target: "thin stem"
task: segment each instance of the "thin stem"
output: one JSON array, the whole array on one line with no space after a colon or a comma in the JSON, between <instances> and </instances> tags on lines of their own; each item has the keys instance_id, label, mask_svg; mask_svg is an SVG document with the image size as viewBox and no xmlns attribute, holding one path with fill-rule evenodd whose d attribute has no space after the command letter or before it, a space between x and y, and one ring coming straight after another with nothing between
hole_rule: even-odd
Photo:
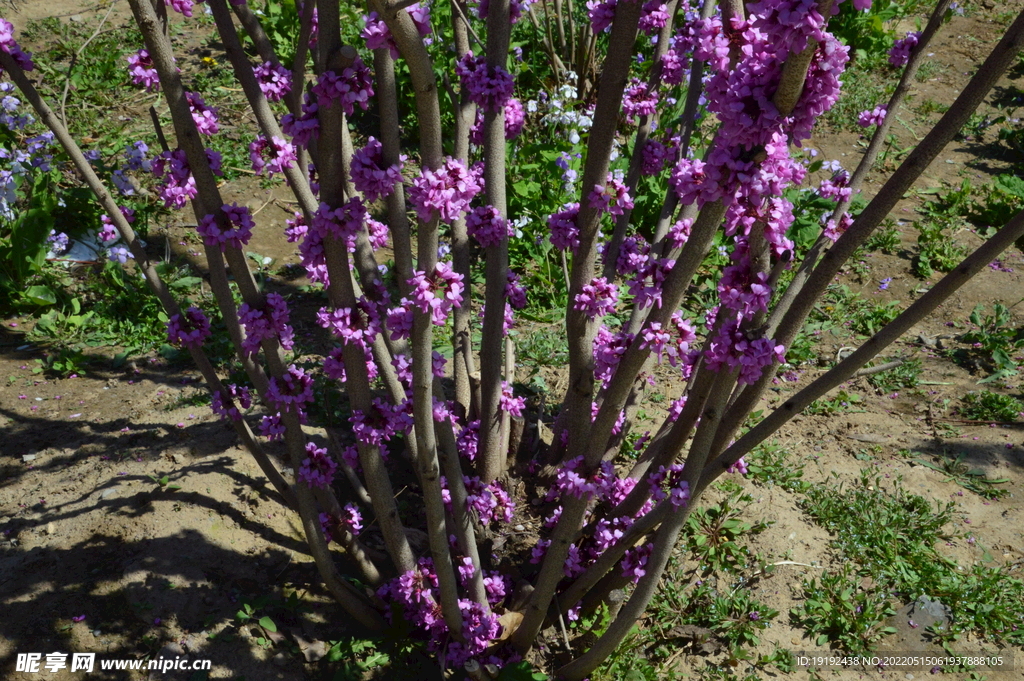
<instances>
[{"instance_id":1,"label":"thin stem","mask_svg":"<svg viewBox=\"0 0 1024 681\"><path fill-rule=\"evenodd\" d=\"M505 453L501 451L503 424L507 423L508 414L500 409L504 340L504 324L506 301L505 289L508 273L508 239L504 235L497 243L485 249L486 265L485 313L483 326L480 359L481 393L479 439L480 477L483 482L492 482L500 474ZM505 176L506 152L504 107L500 106L497 111L484 111L484 180L487 203L493 207L502 219L507 219ZM491 0L487 21L487 68L506 70L510 32L509 11L509 0Z\"/></svg>"},{"instance_id":2,"label":"thin stem","mask_svg":"<svg viewBox=\"0 0 1024 681\"><path fill-rule=\"evenodd\" d=\"M566 424L573 436L569 445L570 458L583 455L586 436L589 432L594 379L592 357L593 324L589 323L584 313L573 308L573 299L594 277L600 214L587 200L595 185L604 186L624 90L636 37L642 3L625 2L617 5L599 90L582 182L583 192L577 223L580 241L573 265L566 324L570 357L569 388L564 407L569 413ZM571 543L582 522L587 501L572 497L565 503L561 520L556 527L522 623L512 637L513 645L522 653L530 648L543 622L558 583L562 577L563 564Z\"/></svg>"}]
</instances>

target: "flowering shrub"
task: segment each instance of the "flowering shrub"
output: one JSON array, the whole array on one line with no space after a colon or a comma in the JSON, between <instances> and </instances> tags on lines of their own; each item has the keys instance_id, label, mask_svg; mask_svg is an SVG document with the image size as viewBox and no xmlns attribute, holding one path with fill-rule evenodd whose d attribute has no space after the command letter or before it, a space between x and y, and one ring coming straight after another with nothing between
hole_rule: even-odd
<instances>
[{"instance_id":1,"label":"flowering shrub","mask_svg":"<svg viewBox=\"0 0 1024 681\"><path fill-rule=\"evenodd\" d=\"M455 42L421 4L398 10L372 0L357 45L343 50L337 6L303 14L318 70L304 89L274 57L250 63L233 28L221 37L260 125L249 152L254 172L286 179L298 206L283 233L298 249L309 281L327 292L315 320L331 337L320 362L298 362L289 297L257 285L243 251L257 225L249 208L223 201L217 181L222 159L199 136L223 135L216 111L185 86L149 2L130 0L147 45L128 60L133 83L165 93L181 146L146 160L147 149L134 144L110 179L122 197L133 191L130 172L150 169L168 209L195 202L197 233L207 247L213 293L252 386L223 383L205 354L213 326L197 306L182 311L168 289L151 280L167 312L167 340L191 353L213 392L212 409L236 429L285 500L301 514L311 551L332 593L353 617L373 630L404 621L449 668L518 662L550 619L580 619L618 584L635 583L629 598L590 649L557 671L563 679L584 679L621 643L647 606L688 516L709 484L722 474L747 474L743 455L912 326L1024 231L1017 219L866 344L742 435L739 431L774 379L809 311L838 271L960 126L1024 42L1024 19L931 134L862 211L849 207L864 174L837 169L812 192L831 209L815 226L808 255L793 242L794 205L788 198L810 172L797 151L838 97L850 49L829 32L832 2L765 0L714 10L685 3L676 16L661 2L589 2L583 34L608 56L592 74L552 72L554 93L532 93L508 46L513 22L529 5L513 1L505 18L478 2L476 17L454 17ZM547 418L518 391L510 331L535 290L523 280L560 270L568 349L568 387L547 441L521 447L522 421ZM635 439L635 460L617 456L637 422L645 387L658 379L687 386L654 432ZM142 257L130 220L59 125L47 118L108 212L101 240L120 238ZM479 529L500 534L519 517L544 526L527 558L481 555ZM343 418L333 420L329 448L310 441L302 425L316 418L327 386L344 383ZM255 445L245 413L259 399L261 437L284 440L298 481L290 485ZM34 91L22 72L33 65L0 23L0 62L27 94ZM941 5L923 32L893 48L893 60L912 72L946 9ZM338 544L352 558L374 597L339 577L327 543ZM901 104L900 93L860 118L876 135ZM400 470L409 474L415 512L401 512L391 483ZM388 558L364 547L362 513L371 512ZM219 26L234 26L225 0L206 0ZM40 167L53 137L24 140ZM486 35L491 54L469 52L469 30ZM705 304L696 310L686 298L699 273ZM512 250L536 259L520 273L508 268ZM541 493L530 500L513 491L526 479ZM375 251L391 245L395 262L383 268ZM167 0L174 10L191 17L192 0ZM517 602L511 588L512 575L530 582ZM454 72L443 77L450 45L455 45ZM357 492L349 498L336 481L344 477ZM408 137L418 138L418 152L399 146ZM415 130L398 115L415 110ZM447 92L453 105L443 111L438 92ZM852 0L855 12L869 8L871 0ZM425 531L427 548L409 539ZM360 136L379 121L379 134Z\"/></svg>"}]
</instances>

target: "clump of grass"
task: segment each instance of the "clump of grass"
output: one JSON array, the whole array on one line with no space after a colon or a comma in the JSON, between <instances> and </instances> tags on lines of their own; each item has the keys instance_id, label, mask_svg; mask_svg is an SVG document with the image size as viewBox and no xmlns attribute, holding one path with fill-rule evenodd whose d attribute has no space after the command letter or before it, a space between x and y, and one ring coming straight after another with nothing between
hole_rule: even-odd
<instances>
[{"instance_id":1,"label":"clump of grass","mask_svg":"<svg viewBox=\"0 0 1024 681\"><path fill-rule=\"evenodd\" d=\"M870 251L880 251L891 254L895 254L899 249L901 245L899 231L896 222L888 217L883 223L880 229L876 230L864 243L864 248Z\"/></svg>"},{"instance_id":2,"label":"clump of grass","mask_svg":"<svg viewBox=\"0 0 1024 681\"><path fill-rule=\"evenodd\" d=\"M886 594L860 588L855 571L847 564L838 570L824 573L820 579L812 578L802 582L805 599L803 604L792 609L790 615L794 623L805 628L819 646L832 642L838 643L842 650L855 654L870 652L874 643L886 635L895 633L896 628L882 625L885 620L896 613Z\"/></svg>"},{"instance_id":3,"label":"clump of grass","mask_svg":"<svg viewBox=\"0 0 1024 681\"><path fill-rule=\"evenodd\" d=\"M921 359L916 358L905 361L901 364L891 369L868 376L868 383L881 392L892 392L897 390L917 388L919 382L919 378L922 371Z\"/></svg>"},{"instance_id":4,"label":"clump of grass","mask_svg":"<svg viewBox=\"0 0 1024 681\"><path fill-rule=\"evenodd\" d=\"M767 486L777 485L790 491L803 491L810 484L803 480L803 467L792 463L788 452L774 441L770 443L765 442L760 445L749 455L745 457L748 470L748 476L757 483Z\"/></svg>"},{"instance_id":5,"label":"clump of grass","mask_svg":"<svg viewBox=\"0 0 1024 681\"><path fill-rule=\"evenodd\" d=\"M836 552L851 561L849 576L872 577L872 587L859 596L859 585L840 573L845 586L838 582L806 582L807 598L817 602L810 609L807 602L796 617L827 640L846 645L869 645L881 629L863 628L849 613L839 625L821 615L826 608L816 606L820 600L832 604L837 595L841 603L863 599L862 611L870 604L880 614L886 597L906 602L924 593L950 607L953 615L949 628L940 636L952 641L968 630L995 642L1019 645L1024 641L1024 630L1019 626L1024 614L1024 582L1011 576L1003 569L977 565L966 571L935 548L938 542L955 538L945 528L953 519L954 503L934 504L905 490L899 477L887 488L883 478L865 469L854 485L828 484L809 488L801 507L834 536L831 543Z\"/></svg>"},{"instance_id":6,"label":"clump of grass","mask_svg":"<svg viewBox=\"0 0 1024 681\"><path fill-rule=\"evenodd\" d=\"M738 542L741 537L749 533L759 533L768 527L767 523L759 521L751 523L741 519L744 508L752 501L752 497L737 491L718 504L695 508L687 520L687 545L706 573L717 571L735 572L746 567L749 556L749 550Z\"/></svg>"},{"instance_id":7,"label":"clump of grass","mask_svg":"<svg viewBox=\"0 0 1024 681\"><path fill-rule=\"evenodd\" d=\"M945 225L937 221L927 220L916 225L919 231L918 244L918 253L913 260L912 267L915 274L922 278L928 278L936 271L949 272L960 263L966 254L966 249L955 242L951 235L947 233Z\"/></svg>"},{"instance_id":8,"label":"clump of grass","mask_svg":"<svg viewBox=\"0 0 1024 681\"><path fill-rule=\"evenodd\" d=\"M862 400L861 396L854 393L849 393L845 390L841 390L833 397L828 399L824 398L820 398L811 403L804 412L809 414L823 416L832 416L850 411L851 407L858 404Z\"/></svg>"},{"instance_id":9,"label":"clump of grass","mask_svg":"<svg viewBox=\"0 0 1024 681\"><path fill-rule=\"evenodd\" d=\"M983 421L1012 422L1020 420L1024 409L1024 402L1011 396L987 391L969 393L963 397L960 412L961 416L967 419Z\"/></svg>"},{"instance_id":10,"label":"clump of grass","mask_svg":"<svg viewBox=\"0 0 1024 681\"><path fill-rule=\"evenodd\" d=\"M892 321L900 314L901 310L898 302L894 301L883 305L867 305L857 311L851 319L850 328L856 333L869 336L873 335L886 325Z\"/></svg>"}]
</instances>

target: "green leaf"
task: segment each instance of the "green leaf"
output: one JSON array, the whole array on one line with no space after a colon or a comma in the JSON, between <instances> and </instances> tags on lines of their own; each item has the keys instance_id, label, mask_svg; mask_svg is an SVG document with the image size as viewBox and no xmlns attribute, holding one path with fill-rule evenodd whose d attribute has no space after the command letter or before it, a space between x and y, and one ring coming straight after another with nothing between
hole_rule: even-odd
<instances>
[{"instance_id":1,"label":"green leaf","mask_svg":"<svg viewBox=\"0 0 1024 681\"><path fill-rule=\"evenodd\" d=\"M168 285L172 288L187 288L199 285L203 279L199 277L190 276L192 277L183 277L174 281Z\"/></svg>"},{"instance_id":2,"label":"green leaf","mask_svg":"<svg viewBox=\"0 0 1024 681\"><path fill-rule=\"evenodd\" d=\"M40 285L35 285L28 288L24 294L24 298L33 304L42 306L55 304L57 301L55 293L48 286Z\"/></svg>"},{"instance_id":3,"label":"green leaf","mask_svg":"<svg viewBox=\"0 0 1024 681\"><path fill-rule=\"evenodd\" d=\"M259 625L263 628L271 632L277 633L277 627L273 620L269 616L265 616L259 619Z\"/></svg>"}]
</instances>

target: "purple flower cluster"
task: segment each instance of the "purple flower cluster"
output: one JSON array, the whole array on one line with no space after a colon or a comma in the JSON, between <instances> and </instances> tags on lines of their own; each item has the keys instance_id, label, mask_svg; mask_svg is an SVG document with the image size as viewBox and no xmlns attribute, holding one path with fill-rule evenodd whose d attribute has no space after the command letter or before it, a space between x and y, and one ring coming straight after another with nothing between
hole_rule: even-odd
<instances>
[{"instance_id":1,"label":"purple flower cluster","mask_svg":"<svg viewBox=\"0 0 1024 681\"><path fill-rule=\"evenodd\" d=\"M658 0L649 0L643 5L639 25L639 30L649 36L654 36L665 26L669 18L667 11L667 5Z\"/></svg>"},{"instance_id":2,"label":"purple flower cluster","mask_svg":"<svg viewBox=\"0 0 1024 681\"><path fill-rule=\"evenodd\" d=\"M166 324L169 343L178 347L199 348L211 334L209 320L201 309L193 306L187 309L184 314L174 314Z\"/></svg>"},{"instance_id":3,"label":"purple flower cluster","mask_svg":"<svg viewBox=\"0 0 1024 681\"><path fill-rule=\"evenodd\" d=\"M356 504L348 503L341 510L341 516L333 517L326 513L320 513L319 521L327 543L331 542L335 536L346 532L358 537L363 528L361 514Z\"/></svg>"},{"instance_id":4,"label":"purple flower cluster","mask_svg":"<svg viewBox=\"0 0 1024 681\"><path fill-rule=\"evenodd\" d=\"M469 170L461 161L448 157L438 170L423 169L419 177L415 178L407 192L409 202L415 207L419 221L430 222L436 212L441 221L449 224L469 209L470 202L483 188L482 167L476 166Z\"/></svg>"},{"instance_id":5,"label":"purple flower cluster","mask_svg":"<svg viewBox=\"0 0 1024 681\"><path fill-rule=\"evenodd\" d=\"M165 0L165 4L170 7L175 11L180 13L187 17L191 18L193 15L192 10L195 3L194 0Z\"/></svg>"},{"instance_id":6,"label":"purple flower cluster","mask_svg":"<svg viewBox=\"0 0 1024 681\"><path fill-rule=\"evenodd\" d=\"M510 24L515 24L536 0L510 0L509 4L510 20ZM477 7L477 14L480 19L485 20L489 13L489 0L479 0Z\"/></svg>"},{"instance_id":7,"label":"purple flower cluster","mask_svg":"<svg viewBox=\"0 0 1024 681\"><path fill-rule=\"evenodd\" d=\"M462 275L454 271L450 263L439 262L430 276L421 271L414 271L414 276L408 282L411 287L410 296L411 304L420 309L421 312L431 314L432 323L439 326L444 326L452 308L462 306L464 286ZM389 327L392 315L389 314Z\"/></svg>"},{"instance_id":8,"label":"purple flower cluster","mask_svg":"<svg viewBox=\"0 0 1024 681\"><path fill-rule=\"evenodd\" d=\"M219 128L216 109L208 106L198 93L190 92L186 92L185 94L193 119L200 134L209 135L217 134Z\"/></svg>"},{"instance_id":9,"label":"purple flower cluster","mask_svg":"<svg viewBox=\"0 0 1024 681\"><path fill-rule=\"evenodd\" d=\"M614 19L617 2L617 0L588 0L586 4L588 16L591 22L592 29L594 33L606 32L610 31L611 25Z\"/></svg>"},{"instance_id":10,"label":"purple flower cluster","mask_svg":"<svg viewBox=\"0 0 1024 681\"><path fill-rule=\"evenodd\" d=\"M866 128L873 126L880 126L884 121L887 114L887 110L885 106L880 105L871 110L867 110L860 113L858 120L858 126Z\"/></svg>"},{"instance_id":11,"label":"purple flower cluster","mask_svg":"<svg viewBox=\"0 0 1024 681\"><path fill-rule=\"evenodd\" d=\"M502 390L499 402L499 408L513 416L522 417L525 406L525 397L515 397L512 386L506 381L502 381Z\"/></svg>"},{"instance_id":12,"label":"purple flower cluster","mask_svg":"<svg viewBox=\"0 0 1024 681\"><path fill-rule=\"evenodd\" d=\"M904 67L908 62L912 52L919 42L921 32L909 32L904 38L896 41L889 52L889 63L895 67Z\"/></svg>"},{"instance_id":13,"label":"purple flower cluster","mask_svg":"<svg viewBox=\"0 0 1024 681\"><path fill-rule=\"evenodd\" d=\"M318 324L328 330L345 344L355 344L365 351L369 350L377 336L382 331L380 315L376 306L364 297L360 297L355 308L338 308L331 310L322 307L317 315Z\"/></svg>"},{"instance_id":14,"label":"purple flower cluster","mask_svg":"<svg viewBox=\"0 0 1024 681\"><path fill-rule=\"evenodd\" d=\"M186 203L197 195L197 189L184 150L179 149L161 153L152 163L151 167L154 174L162 177L159 193L166 207L182 208ZM207 147L206 154L208 163L213 174L221 175L221 154Z\"/></svg>"},{"instance_id":15,"label":"purple flower cluster","mask_svg":"<svg viewBox=\"0 0 1024 681\"><path fill-rule=\"evenodd\" d=\"M487 248L498 245L502 241L511 237L515 233L508 220L500 215L496 208L490 205L484 205L476 208L469 212L466 218L466 226L468 234L476 239L482 247Z\"/></svg>"},{"instance_id":16,"label":"purple flower cluster","mask_svg":"<svg viewBox=\"0 0 1024 681\"><path fill-rule=\"evenodd\" d=\"M200 134L209 135L216 134L220 127L217 123L217 110L209 107L200 95L196 92L185 92L185 98L188 102L188 109L193 117Z\"/></svg>"},{"instance_id":17,"label":"purple flower cluster","mask_svg":"<svg viewBox=\"0 0 1024 681\"><path fill-rule=\"evenodd\" d=\"M407 431L412 427L411 404L408 400L399 405L392 405L386 400L379 398L375 398L368 413L357 410L353 410L350 420L356 439L365 444L379 447L383 442L388 441L397 433Z\"/></svg>"},{"instance_id":18,"label":"purple flower cluster","mask_svg":"<svg viewBox=\"0 0 1024 681\"><path fill-rule=\"evenodd\" d=\"M622 109L629 124L635 124L637 117L650 116L655 113L659 100L659 92L655 89L649 89L647 84L634 77L623 95Z\"/></svg>"},{"instance_id":19,"label":"purple flower cluster","mask_svg":"<svg viewBox=\"0 0 1024 681\"><path fill-rule=\"evenodd\" d=\"M501 67L488 67L485 57L474 57L471 51L466 53L460 61L456 63L456 71L459 76L464 91L468 93L469 99L486 111L495 111L503 110L508 100L512 97L514 84L512 75Z\"/></svg>"},{"instance_id":20,"label":"purple flower cluster","mask_svg":"<svg viewBox=\"0 0 1024 681\"><path fill-rule=\"evenodd\" d=\"M649 138L643 146L642 155L641 173L648 176L652 176L660 174L675 155L677 150L673 147L669 147L657 140Z\"/></svg>"},{"instance_id":21,"label":"purple flower cluster","mask_svg":"<svg viewBox=\"0 0 1024 681\"><path fill-rule=\"evenodd\" d=\"M301 413L305 404L313 401L313 378L294 365L290 365L285 373L269 379L266 397L270 406L279 411L287 411L294 408Z\"/></svg>"},{"instance_id":22,"label":"purple flower cluster","mask_svg":"<svg viewBox=\"0 0 1024 681\"><path fill-rule=\"evenodd\" d=\"M291 72L279 63L268 61L254 67L253 71L264 97L270 102L278 102L291 92Z\"/></svg>"},{"instance_id":23,"label":"purple flower cluster","mask_svg":"<svg viewBox=\"0 0 1024 681\"><path fill-rule=\"evenodd\" d=\"M139 85L144 87L149 91L153 91L160 87L159 77L149 53L146 49L142 49L128 56L129 72L135 85Z\"/></svg>"},{"instance_id":24,"label":"purple flower cluster","mask_svg":"<svg viewBox=\"0 0 1024 681\"><path fill-rule=\"evenodd\" d=\"M502 630L497 615L485 613L480 605L467 599L459 599L459 607L462 614L462 634L464 642L452 641L440 609L438 584L432 561L428 558L423 558L416 569L399 576L378 589L377 596L396 609L401 611L408 622L424 631L428 642L428 650L435 652L445 649L444 662L450 666L461 667L470 659L480 656ZM493 656L482 659L488 663L501 661ZM499 591L504 596L504 587Z\"/></svg>"},{"instance_id":25,"label":"purple flower cluster","mask_svg":"<svg viewBox=\"0 0 1024 681\"><path fill-rule=\"evenodd\" d=\"M239 322L243 325L246 332L246 337L242 344L243 349L247 355L251 357L257 354L263 341L277 338L284 349L288 350L292 349L294 334L292 327L288 324L290 313L286 302L280 294L273 292L266 295L266 304L263 309L254 309L244 302L238 309Z\"/></svg>"},{"instance_id":26,"label":"purple flower cluster","mask_svg":"<svg viewBox=\"0 0 1024 681\"><path fill-rule=\"evenodd\" d=\"M354 242L363 225L367 215L366 207L358 197L354 197L336 209L332 209L325 203L321 203L313 218L313 223L307 235L307 240L315 237L320 244L329 236L334 238L343 240L350 249L354 249Z\"/></svg>"},{"instance_id":27,"label":"purple flower cluster","mask_svg":"<svg viewBox=\"0 0 1024 681\"><path fill-rule=\"evenodd\" d=\"M318 105L308 92L303 95L302 114L298 117L291 113L286 114L281 120L282 131L292 137L295 145L308 147L310 140L319 137Z\"/></svg>"},{"instance_id":28,"label":"purple flower cluster","mask_svg":"<svg viewBox=\"0 0 1024 681\"><path fill-rule=\"evenodd\" d=\"M270 178L276 173L280 173L289 168L293 167L297 160L295 149L292 144L276 136L269 141L260 133L249 146L249 154L253 169L259 176L265 173Z\"/></svg>"},{"instance_id":29,"label":"purple flower cluster","mask_svg":"<svg viewBox=\"0 0 1024 681\"><path fill-rule=\"evenodd\" d=\"M515 139L521 132L525 124L525 111L520 100L512 97L504 105L504 132L506 141ZM484 111L478 108L474 124L470 130L470 141L480 147L484 144L483 135Z\"/></svg>"},{"instance_id":30,"label":"purple flower cluster","mask_svg":"<svg viewBox=\"0 0 1024 681\"><path fill-rule=\"evenodd\" d=\"M318 448L312 441L306 444L305 450L308 456L303 460L298 473L298 479L310 487L323 488L329 487L333 481L334 476L338 466L336 462L329 456L326 448Z\"/></svg>"},{"instance_id":31,"label":"purple flower cluster","mask_svg":"<svg viewBox=\"0 0 1024 681\"><path fill-rule=\"evenodd\" d=\"M21 69L25 71L33 71L34 65L31 59L31 54L22 50L14 38L14 28L12 24L4 19L0 19L0 49L9 54Z\"/></svg>"},{"instance_id":32,"label":"purple flower cluster","mask_svg":"<svg viewBox=\"0 0 1024 681\"><path fill-rule=\"evenodd\" d=\"M222 207L223 217L220 222L214 214L205 215L196 229L203 237L205 246L219 246L223 253L228 246L234 248L239 248L248 243L252 235L252 230L255 225L248 207L235 204L224 204ZM222 228L225 223L227 228Z\"/></svg>"},{"instance_id":33,"label":"purple flower cluster","mask_svg":"<svg viewBox=\"0 0 1024 681\"><path fill-rule=\"evenodd\" d=\"M400 55L398 48L390 31L383 19L375 12L370 12L370 14L363 17L364 27L360 35L366 42L367 47L372 50L383 48L388 48L392 59L398 59ZM425 38L431 34L432 30L430 22L430 7L416 2L405 9L412 18L420 36Z\"/></svg>"},{"instance_id":34,"label":"purple flower cluster","mask_svg":"<svg viewBox=\"0 0 1024 681\"><path fill-rule=\"evenodd\" d=\"M575 295L573 309L583 311L590 320L614 313L618 300L618 286L608 282L605 277L597 277L582 288L581 293Z\"/></svg>"},{"instance_id":35,"label":"purple flower cluster","mask_svg":"<svg viewBox=\"0 0 1024 681\"><path fill-rule=\"evenodd\" d=\"M485 483L477 476L463 476L467 494L466 504L467 510L474 512L481 523L486 526L495 521L499 521L507 523L512 520L515 509L515 503L499 482ZM446 478L442 476L441 480L442 488L442 495L447 511L452 512L452 502Z\"/></svg>"},{"instance_id":36,"label":"purple flower cluster","mask_svg":"<svg viewBox=\"0 0 1024 681\"><path fill-rule=\"evenodd\" d=\"M738 323L733 321L723 324L717 336L710 340L704 354L707 367L712 371L718 371L725 367L729 369L739 369L739 384L754 384L760 377L764 368L774 362L785 363L785 348L766 338L749 338L740 329Z\"/></svg>"},{"instance_id":37,"label":"purple flower cluster","mask_svg":"<svg viewBox=\"0 0 1024 681\"><path fill-rule=\"evenodd\" d=\"M741 457L737 462L728 468L728 473L737 473L743 475L748 475L748 468L744 458Z\"/></svg>"},{"instance_id":38,"label":"purple flower cluster","mask_svg":"<svg viewBox=\"0 0 1024 681\"><path fill-rule=\"evenodd\" d=\"M351 162L351 179L357 190L362 192L368 202L372 203L393 193L396 185L402 181L402 170L406 159L406 155L401 155L399 164L384 167L382 144L372 136L368 138L367 145L354 153Z\"/></svg>"},{"instance_id":39,"label":"purple flower cluster","mask_svg":"<svg viewBox=\"0 0 1024 681\"><path fill-rule=\"evenodd\" d=\"M237 421L241 419L239 405L243 409L250 409L252 402L250 390L246 387L240 387L235 384L227 384L226 391L215 391L212 396L211 407L212 411L223 419ZM236 400L239 406L234 405Z\"/></svg>"},{"instance_id":40,"label":"purple flower cluster","mask_svg":"<svg viewBox=\"0 0 1024 681\"><path fill-rule=\"evenodd\" d=\"M360 58L356 57L353 64L343 69L340 74L334 71L326 71L321 74L312 90L317 99L318 105L328 108L339 102L346 115L351 116L354 111L354 107L356 103L365 111L369 105L369 98L373 96L372 77L369 69Z\"/></svg>"},{"instance_id":41,"label":"purple flower cluster","mask_svg":"<svg viewBox=\"0 0 1024 681\"><path fill-rule=\"evenodd\" d=\"M626 209L630 210L635 206L623 181L620 170L615 173L609 173L606 183L603 187L595 184L588 197L590 206L602 212L607 212L613 215L622 215Z\"/></svg>"},{"instance_id":42,"label":"purple flower cluster","mask_svg":"<svg viewBox=\"0 0 1024 681\"><path fill-rule=\"evenodd\" d=\"M580 207L578 203L571 203L562 206L562 210L549 216L547 221L550 229L549 239L554 247L563 250L570 249L574 254L579 244L579 230L576 222Z\"/></svg>"}]
</instances>

